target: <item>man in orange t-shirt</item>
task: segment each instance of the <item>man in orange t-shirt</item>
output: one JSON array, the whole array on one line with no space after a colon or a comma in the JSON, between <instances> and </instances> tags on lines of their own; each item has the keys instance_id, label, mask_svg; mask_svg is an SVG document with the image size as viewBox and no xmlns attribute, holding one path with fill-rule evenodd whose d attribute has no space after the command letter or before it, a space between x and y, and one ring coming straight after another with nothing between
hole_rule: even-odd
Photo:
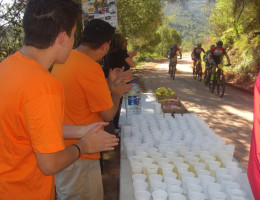
<instances>
[{"instance_id":1,"label":"man in orange t-shirt","mask_svg":"<svg viewBox=\"0 0 260 200\"><path fill-rule=\"evenodd\" d=\"M73 132L75 138L83 138L75 144L65 148L63 140L63 127L62 128L64 106L63 101L63 88L59 81L52 76L48 71L49 67L54 63L64 63L68 57L74 41L75 25L81 14L80 6L70 0L28 0L23 20L24 34L24 45L21 50L10 56L0 63L0 147L1 151L0 156L0 199L7 200L15 200L19 199L34 200L55 200L54 179L54 174L65 168L78 159L81 154L96 152L106 149L108 139L110 140L109 149L112 150L117 140L114 136L106 133L99 128L103 124L98 124L89 129L83 126L77 127L73 127L63 126L67 137L71 137Z\"/></svg>"},{"instance_id":2,"label":"man in orange t-shirt","mask_svg":"<svg viewBox=\"0 0 260 200\"><path fill-rule=\"evenodd\" d=\"M125 91L126 83L131 75L130 71L124 72L124 69L116 69L110 73L110 80L108 85L101 67L96 61L100 60L108 51L110 42L115 30L110 24L100 19L94 19L87 23L84 29L83 35L80 46L76 50L72 50L71 54L66 63L62 65L54 65L52 73L56 78L60 80L64 88L65 100L65 109L64 124L77 125L87 125L96 122L109 121L113 119L117 111L120 99ZM55 181L57 193L59 199L70 199L99 200L103 200L103 190L99 159L101 154L97 153L95 154L88 154L82 155L80 159L72 165L55 175ZM76 140L64 140L67 146L76 142Z\"/></svg>"}]
</instances>

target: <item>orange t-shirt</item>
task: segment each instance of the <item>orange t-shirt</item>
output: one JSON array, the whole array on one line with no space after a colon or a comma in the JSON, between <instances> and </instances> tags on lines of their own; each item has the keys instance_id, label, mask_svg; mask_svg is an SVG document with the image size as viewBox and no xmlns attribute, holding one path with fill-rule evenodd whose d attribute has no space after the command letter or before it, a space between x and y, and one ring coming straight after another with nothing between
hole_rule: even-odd
<instances>
[{"instance_id":1,"label":"orange t-shirt","mask_svg":"<svg viewBox=\"0 0 260 200\"><path fill-rule=\"evenodd\" d=\"M74 50L73 49L66 63L61 65L59 64L54 65L52 73L56 78L60 80L62 84L64 89L65 101L65 105L64 124L77 125L88 125L97 122L101 122L103 121L99 114L100 111L106 110L110 109L113 105L109 88L102 69L100 65L95 61L84 53ZM80 158L100 159L100 155L98 152L93 154L85 154ZM78 141L73 139L65 139L65 145L68 146Z\"/></svg>"},{"instance_id":2,"label":"orange t-shirt","mask_svg":"<svg viewBox=\"0 0 260 200\"><path fill-rule=\"evenodd\" d=\"M54 199L54 176L47 176L42 173L38 166L35 153L52 153L65 149L62 133L63 107L63 92L62 85L42 66L35 61L27 57L23 56L19 51L0 62L0 147L1 151L0 156L0 199L7 200L23 199L30 200L47 200Z\"/></svg>"}]
</instances>

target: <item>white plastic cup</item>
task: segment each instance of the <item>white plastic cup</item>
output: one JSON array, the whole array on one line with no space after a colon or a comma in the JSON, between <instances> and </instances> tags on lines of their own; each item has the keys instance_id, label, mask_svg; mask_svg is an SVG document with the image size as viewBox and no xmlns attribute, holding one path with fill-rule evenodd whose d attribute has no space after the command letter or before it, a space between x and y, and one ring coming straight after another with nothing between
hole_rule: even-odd
<instances>
[{"instance_id":1,"label":"white plastic cup","mask_svg":"<svg viewBox=\"0 0 260 200\"><path fill-rule=\"evenodd\" d=\"M229 170L226 168L219 168L217 169L216 170L216 179L219 184L220 182L220 177L223 175L228 175L229 174Z\"/></svg>"},{"instance_id":2,"label":"white plastic cup","mask_svg":"<svg viewBox=\"0 0 260 200\"><path fill-rule=\"evenodd\" d=\"M201 162L197 162L193 163L194 168L197 173L199 170L205 170L206 166L206 164Z\"/></svg>"},{"instance_id":3,"label":"white plastic cup","mask_svg":"<svg viewBox=\"0 0 260 200\"><path fill-rule=\"evenodd\" d=\"M210 171L206 170L198 170L197 173L198 177L202 183L202 180L203 176L208 176L212 173Z\"/></svg>"},{"instance_id":4,"label":"white plastic cup","mask_svg":"<svg viewBox=\"0 0 260 200\"><path fill-rule=\"evenodd\" d=\"M157 174L158 172L158 170L159 166L155 164L147 164L146 166L147 174L149 175L153 174Z\"/></svg>"},{"instance_id":5,"label":"white plastic cup","mask_svg":"<svg viewBox=\"0 0 260 200\"><path fill-rule=\"evenodd\" d=\"M221 192L225 191L224 190L223 186L221 184L217 183L209 183L207 186L207 193L209 197L210 197L212 193Z\"/></svg>"},{"instance_id":6,"label":"white plastic cup","mask_svg":"<svg viewBox=\"0 0 260 200\"><path fill-rule=\"evenodd\" d=\"M156 190L166 191L167 187L167 183L158 181L152 181L154 182L150 182L150 183L151 192L158 191Z\"/></svg>"},{"instance_id":7,"label":"white plastic cup","mask_svg":"<svg viewBox=\"0 0 260 200\"><path fill-rule=\"evenodd\" d=\"M183 157L176 156L175 158L174 156L173 163L173 164L177 165L179 163L184 163L184 161L185 161Z\"/></svg>"},{"instance_id":8,"label":"white plastic cup","mask_svg":"<svg viewBox=\"0 0 260 200\"><path fill-rule=\"evenodd\" d=\"M188 178L192 177L192 178L196 175L194 173L190 172L181 172L180 176L181 175L182 184L183 192L186 193L187 193L187 184Z\"/></svg>"},{"instance_id":9,"label":"white plastic cup","mask_svg":"<svg viewBox=\"0 0 260 200\"><path fill-rule=\"evenodd\" d=\"M176 185L168 185L167 190L168 193L180 193L180 195L183 191L183 190L180 186Z\"/></svg>"},{"instance_id":10,"label":"white plastic cup","mask_svg":"<svg viewBox=\"0 0 260 200\"><path fill-rule=\"evenodd\" d=\"M228 190L227 193L230 199L236 199L238 197L246 197L246 192L240 189L230 189L232 190Z\"/></svg>"},{"instance_id":11,"label":"white plastic cup","mask_svg":"<svg viewBox=\"0 0 260 200\"><path fill-rule=\"evenodd\" d=\"M177 163L176 166L179 173L182 171L187 171L188 172L190 166L188 164L184 163Z\"/></svg>"},{"instance_id":12,"label":"white plastic cup","mask_svg":"<svg viewBox=\"0 0 260 200\"><path fill-rule=\"evenodd\" d=\"M229 182L231 181L231 183L234 179L231 175L227 174L221 174L219 177L219 183L223 185L223 186L227 185L224 183Z\"/></svg>"},{"instance_id":13,"label":"white plastic cup","mask_svg":"<svg viewBox=\"0 0 260 200\"><path fill-rule=\"evenodd\" d=\"M134 174L138 174L142 173L143 168L143 164L139 162L132 162L131 165L131 169Z\"/></svg>"},{"instance_id":14,"label":"white plastic cup","mask_svg":"<svg viewBox=\"0 0 260 200\"><path fill-rule=\"evenodd\" d=\"M180 180L172 178L166 178L168 177L164 178L164 182L168 184L169 185L176 185L181 186L182 182Z\"/></svg>"},{"instance_id":15,"label":"white plastic cup","mask_svg":"<svg viewBox=\"0 0 260 200\"><path fill-rule=\"evenodd\" d=\"M161 113L161 104L157 102L154 102L154 114L156 115L160 115Z\"/></svg>"},{"instance_id":16,"label":"white plastic cup","mask_svg":"<svg viewBox=\"0 0 260 200\"><path fill-rule=\"evenodd\" d=\"M230 190L235 189L241 189L241 185L239 183L231 181L226 181L225 183L224 181L226 192L227 194Z\"/></svg>"},{"instance_id":17,"label":"white plastic cup","mask_svg":"<svg viewBox=\"0 0 260 200\"><path fill-rule=\"evenodd\" d=\"M203 190L202 186L197 184L188 184L187 188L188 196L191 197L191 195L194 191L195 192L201 193Z\"/></svg>"},{"instance_id":18,"label":"white plastic cup","mask_svg":"<svg viewBox=\"0 0 260 200\"><path fill-rule=\"evenodd\" d=\"M235 148L235 146L230 144L229 145L225 145L224 147L226 151L227 151L229 155L233 157L234 152Z\"/></svg>"},{"instance_id":19,"label":"white plastic cup","mask_svg":"<svg viewBox=\"0 0 260 200\"><path fill-rule=\"evenodd\" d=\"M208 184L213 183L215 182L215 178L211 176L204 176L202 177L202 181L203 193L206 194L207 194L207 190Z\"/></svg>"},{"instance_id":20,"label":"white plastic cup","mask_svg":"<svg viewBox=\"0 0 260 200\"><path fill-rule=\"evenodd\" d=\"M174 166L175 165L169 164L161 164L160 166L162 170L162 172L163 174L167 172L173 172Z\"/></svg>"},{"instance_id":21,"label":"white plastic cup","mask_svg":"<svg viewBox=\"0 0 260 200\"><path fill-rule=\"evenodd\" d=\"M191 200L206 200L207 198L208 197L204 194L199 192L190 192L189 196Z\"/></svg>"},{"instance_id":22,"label":"white plastic cup","mask_svg":"<svg viewBox=\"0 0 260 200\"><path fill-rule=\"evenodd\" d=\"M134 190L135 192L140 191L147 191L148 185L148 183L144 181L137 181L133 183Z\"/></svg>"},{"instance_id":23,"label":"white plastic cup","mask_svg":"<svg viewBox=\"0 0 260 200\"><path fill-rule=\"evenodd\" d=\"M138 156L130 156L129 159L130 163L135 162L141 162L142 157Z\"/></svg>"},{"instance_id":24,"label":"white plastic cup","mask_svg":"<svg viewBox=\"0 0 260 200\"><path fill-rule=\"evenodd\" d=\"M152 194L153 200L167 200L168 196L168 193L164 191L160 190L159 190L152 192Z\"/></svg>"},{"instance_id":25,"label":"white plastic cup","mask_svg":"<svg viewBox=\"0 0 260 200\"><path fill-rule=\"evenodd\" d=\"M221 192L215 192L211 193L211 195L209 197L210 200L226 200L227 199L227 195L225 193Z\"/></svg>"},{"instance_id":26,"label":"white plastic cup","mask_svg":"<svg viewBox=\"0 0 260 200\"><path fill-rule=\"evenodd\" d=\"M177 193L169 193L169 200L186 200L186 197L184 195Z\"/></svg>"},{"instance_id":27,"label":"white plastic cup","mask_svg":"<svg viewBox=\"0 0 260 200\"><path fill-rule=\"evenodd\" d=\"M216 159L216 157L214 157L216 156L206 155L201 158L205 163L207 163L211 161L215 161Z\"/></svg>"},{"instance_id":28,"label":"white plastic cup","mask_svg":"<svg viewBox=\"0 0 260 200\"><path fill-rule=\"evenodd\" d=\"M164 164L169 164L170 160L169 158L159 158L157 161L160 167Z\"/></svg>"},{"instance_id":29,"label":"white plastic cup","mask_svg":"<svg viewBox=\"0 0 260 200\"><path fill-rule=\"evenodd\" d=\"M136 191L135 194L135 200L150 200L151 196L151 193L147 191Z\"/></svg>"},{"instance_id":30,"label":"white plastic cup","mask_svg":"<svg viewBox=\"0 0 260 200\"><path fill-rule=\"evenodd\" d=\"M148 175L150 176L148 177L150 182L156 182L154 181L161 182L162 182L163 176L158 174L150 174L152 175Z\"/></svg>"},{"instance_id":31,"label":"white plastic cup","mask_svg":"<svg viewBox=\"0 0 260 200\"><path fill-rule=\"evenodd\" d=\"M168 178L175 179L177 179L177 174L173 172L169 172L167 171L163 173L164 180Z\"/></svg>"},{"instance_id":32,"label":"white plastic cup","mask_svg":"<svg viewBox=\"0 0 260 200\"><path fill-rule=\"evenodd\" d=\"M153 164L154 160L155 159L151 158L143 157L141 160L142 163L145 164Z\"/></svg>"},{"instance_id":33,"label":"white plastic cup","mask_svg":"<svg viewBox=\"0 0 260 200\"><path fill-rule=\"evenodd\" d=\"M148 153L144 151L139 151L135 153L137 154L135 155L142 157L142 158L146 158L148 155Z\"/></svg>"},{"instance_id":34,"label":"white plastic cup","mask_svg":"<svg viewBox=\"0 0 260 200\"><path fill-rule=\"evenodd\" d=\"M146 175L142 174L133 174L132 177L133 182L138 181L145 181L146 179Z\"/></svg>"}]
</instances>

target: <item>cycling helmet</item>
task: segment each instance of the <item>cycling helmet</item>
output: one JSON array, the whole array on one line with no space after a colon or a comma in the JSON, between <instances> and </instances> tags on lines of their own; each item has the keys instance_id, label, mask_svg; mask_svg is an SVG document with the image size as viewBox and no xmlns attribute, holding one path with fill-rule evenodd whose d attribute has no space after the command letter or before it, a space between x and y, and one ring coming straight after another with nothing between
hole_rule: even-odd
<instances>
[{"instance_id":1,"label":"cycling helmet","mask_svg":"<svg viewBox=\"0 0 260 200\"><path fill-rule=\"evenodd\" d=\"M219 41L216 43L217 47L222 47L223 46L223 42L221 41Z\"/></svg>"},{"instance_id":2,"label":"cycling helmet","mask_svg":"<svg viewBox=\"0 0 260 200\"><path fill-rule=\"evenodd\" d=\"M210 47L210 49L214 48L215 46L213 43Z\"/></svg>"},{"instance_id":3,"label":"cycling helmet","mask_svg":"<svg viewBox=\"0 0 260 200\"><path fill-rule=\"evenodd\" d=\"M200 47L203 45L200 43L198 43L197 46Z\"/></svg>"}]
</instances>

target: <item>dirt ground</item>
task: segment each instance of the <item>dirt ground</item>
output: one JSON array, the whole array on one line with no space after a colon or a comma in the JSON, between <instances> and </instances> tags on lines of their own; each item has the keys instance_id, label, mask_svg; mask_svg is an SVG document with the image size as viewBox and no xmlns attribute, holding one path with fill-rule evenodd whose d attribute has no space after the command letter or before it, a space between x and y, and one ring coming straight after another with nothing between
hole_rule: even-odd
<instances>
[{"instance_id":1,"label":"dirt ground","mask_svg":"<svg viewBox=\"0 0 260 200\"><path fill-rule=\"evenodd\" d=\"M197 113L215 132L217 134L221 136L227 141L226 144L235 144L235 150L234 157L240 162L243 167L247 169L249 151L250 147L251 136L253 120L253 94L249 92L239 89L235 83L232 85L227 85L225 95L223 98L219 98L216 94L210 93L209 90L203 83L193 79L192 74L192 61L189 52L183 55L183 60L178 60L177 71L175 80L171 79L168 73L168 60L164 60L147 63L134 71L134 75L138 76L138 82L142 88L142 92L152 92L159 87L165 86L174 89L178 97L187 109L191 112Z\"/></svg>"}]
</instances>

